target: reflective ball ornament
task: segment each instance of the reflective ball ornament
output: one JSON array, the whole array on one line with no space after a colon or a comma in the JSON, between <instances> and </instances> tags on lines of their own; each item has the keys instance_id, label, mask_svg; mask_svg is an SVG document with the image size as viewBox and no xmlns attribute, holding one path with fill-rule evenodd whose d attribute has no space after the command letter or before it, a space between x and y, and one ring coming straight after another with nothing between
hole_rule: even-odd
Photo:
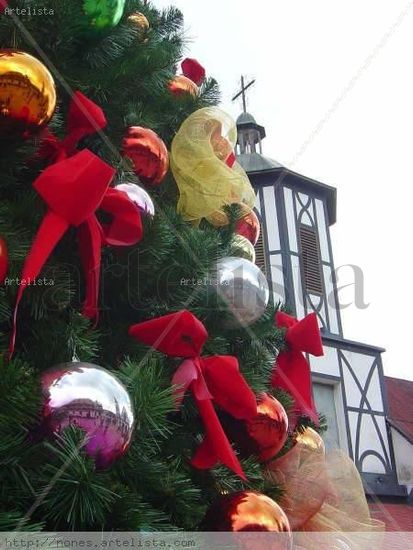
<instances>
[{"instance_id":1,"label":"reflective ball ornament","mask_svg":"<svg viewBox=\"0 0 413 550\"><path fill-rule=\"evenodd\" d=\"M244 237L240 235L234 235L231 241L231 254L234 256L246 259L255 264L256 256L254 247L249 240Z\"/></svg>"},{"instance_id":2,"label":"reflective ball ornament","mask_svg":"<svg viewBox=\"0 0 413 550\"><path fill-rule=\"evenodd\" d=\"M187 77L183 75L177 75L169 82L168 87L171 93L176 96L190 95L194 97L197 97L199 93L199 87L191 80Z\"/></svg>"},{"instance_id":3,"label":"reflective ball ornament","mask_svg":"<svg viewBox=\"0 0 413 550\"><path fill-rule=\"evenodd\" d=\"M238 203L239 211L239 216L236 222L235 229L235 233L246 238L255 246L258 241L260 234L260 223L258 218L253 209L247 205L242 203ZM206 220L217 228L227 226L230 221L228 215L223 210L214 212Z\"/></svg>"},{"instance_id":4,"label":"reflective ball ornament","mask_svg":"<svg viewBox=\"0 0 413 550\"><path fill-rule=\"evenodd\" d=\"M137 206L140 212L145 216L153 217L155 214L155 207L153 202L150 196L145 189L133 183L124 183L116 186L116 189L125 192L133 203Z\"/></svg>"},{"instance_id":5,"label":"reflective ball ornament","mask_svg":"<svg viewBox=\"0 0 413 550\"><path fill-rule=\"evenodd\" d=\"M125 6L125 0L83 0L83 10L92 28L98 31L109 29L116 26L122 18Z\"/></svg>"},{"instance_id":6,"label":"reflective ball ornament","mask_svg":"<svg viewBox=\"0 0 413 550\"><path fill-rule=\"evenodd\" d=\"M56 92L54 80L48 69L36 57L21 51L7 49L9 50L0 50L0 139L25 138L37 132L48 123L54 112L56 104Z\"/></svg>"},{"instance_id":7,"label":"reflective ball ornament","mask_svg":"<svg viewBox=\"0 0 413 550\"><path fill-rule=\"evenodd\" d=\"M146 16L140 12L136 12L128 16L127 21L131 27L137 31L137 36L140 41L146 41L145 37L148 32L150 28L149 22Z\"/></svg>"},{"instance_id":8,"label":"reflective ball ornament","mask_svg":"<svg viewBox=\"0 0 413 550\"><path fill-rule=\"evenodd\" d=\"M101 469L106 468L124 455L130 443L134 424L134 417L131 401L126 389L113 374L102 368L92 364L80 362L73 362L58 365L44 372L42 376L43 407L42 418L42 429L49 435L62 432L67 426L77 426L85 432L86 440L85 449L88 455L94 458L96 467Z\"/></svg>"},{"instance_id":9,"label":"reflective ball ornament","mask_svg":"<svg viewBox=\"0 0 413 550\"><path fill-rule=\"evenodd\" d=\"M8 249L6 243L4 239L0 238L0 284L3 284L7 275L9 266L8 253Z\"/></svg>"},{"instance_id":10,"label":"reflective ball ornament","mask_svg":"<svg viewBox=\"0 0 413 550\"><path fill-rule=\"evenodd\" d=\"M260 234L260 223L258 217L252 209L245 205L243 214L237 222L235 229L235 233L243 236L249 240L254 246L257 244Z\"/></svg>"},{"instance_id":11,"label":"reflective ball ornament","mask_svg":"<svg viewBox=\"0 0 413 550\"><path fill-rule=\"evenodd\" d=\"M303 447L310 452L313 452L319 455L325 456L325 445L323 440L321 436L314 429L310 427L306 427L304 431L297 431L294 436L294 440L295 444L299 444Z\"/></svg>"},{"instance_id":12,"label":"reflective ball ornament","mask_svg":"<svg viewBox=\"0 0 413 550\"><path fill-rule=\"evenodd\" d=\"M158 185L162 182L166 175L169 167L169 155L166 146L156 133L149 129L141 127L128 127L127 133L123 140L123 154L131 159L133 163L135 173L145 184L154 185Z\"/></svg>"},{"instance_id":13,"label":"reflective ball ornament","mask_svg":"<svg viewBox=\"0 0 413 550\"><path fill-rule=\"evenodd\" d=\"M280 451L286 442L288 435L288 418L285 409L277 399L266 393L261 393L257 399L257 417L246 421L246 426L247 432L251 440L255 443L256 449L256 453L261 461L266 461L276 456Z\"/></svg>"},{"instance_id":14,"label":"reflective ball ornament","mask_svg":"<svg viewBox=\"0 0 413 550\"><path fill-rule=\"evenodd\" d=\"M291 538L290 526L287 517L281 507L273 500L267 496L258 492L252 491L242 491L219 497L211 506L208 510L201 526L203 531L236 532L261 531L268 532L287 533L286 540L288 549Z\"/></svg>"},{"instance_id":15,"label":"reflective ball ornament","mask_svg":"<svg viewBox=\"0 0 413 550\"><path fill-rule=\"evenodd\" d=\"M248 260L242 258L232 257L225 257L217 262L216 268L212 275L214 286L219 296L226 305L228 310L233 316L233 321L228 320L228 326L234 327L238 325L249 326L258 320L263 314L267 307L269 299L269 289L267 281L264 275L258 267Z\"/></svg>"}]
</instances>

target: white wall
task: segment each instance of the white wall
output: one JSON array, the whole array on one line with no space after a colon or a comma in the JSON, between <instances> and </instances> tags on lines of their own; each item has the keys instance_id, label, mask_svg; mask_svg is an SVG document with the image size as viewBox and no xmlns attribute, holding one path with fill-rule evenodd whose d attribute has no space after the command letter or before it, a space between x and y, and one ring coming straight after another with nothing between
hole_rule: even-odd
<instances>
[{"instance_id":1,"label":"white wall","mask_svg":"<svg viewBox=\"0 0 413 550\"><path fill-rule=\"evenodd\" d=\"M413 445L397 431L393 428L391 428L397 472L399 484L406 485L408 493L413 489Z\"/></svg>"}]
</instances>

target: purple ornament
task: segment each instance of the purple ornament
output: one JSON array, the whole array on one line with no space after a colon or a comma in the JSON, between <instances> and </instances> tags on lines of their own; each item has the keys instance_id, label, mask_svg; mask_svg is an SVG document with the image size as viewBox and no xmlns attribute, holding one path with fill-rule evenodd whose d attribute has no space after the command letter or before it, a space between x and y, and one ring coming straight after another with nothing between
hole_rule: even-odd
<instances>
[{"instance_id":1,"label":"purple ornament","mask_svg":"<svg viewBox=\"0 0 413 550\"><path fill-rule=\"evenodd\" d=\"M134 424L134 417L130 398L125 387L118 380L114 375L102 368L92 364L80 362L72 362L58 365L44 372L42 376L43 406L43 418L42 427L49 435L60 432L69 426L76 426L82 429L87 437L85 449L89 456L93 457L97 468L106 468L119 458L124 455L130 443Z\"/></svg>"},{"instance_id":2,"label":"purple ornament","mask_svg":"<svg viewBox=\"0 0 413 550\"><path fill-rule=\"evenodd\" d=\"M123 184L118 184L115 188L126 193L132 202L134 202L142 214L152 217L155 215L155 207L153 202L150 196L146 190L135 184L131 183L125 183Z\"/></svg>"}]
</instances>

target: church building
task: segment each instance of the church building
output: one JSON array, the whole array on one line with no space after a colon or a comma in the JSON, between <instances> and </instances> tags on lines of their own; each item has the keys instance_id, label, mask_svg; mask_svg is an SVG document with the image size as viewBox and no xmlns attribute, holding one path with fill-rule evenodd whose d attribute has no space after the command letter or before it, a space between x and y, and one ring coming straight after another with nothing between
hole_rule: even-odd
<instances>
[{"instance_id":1,"label":"church building","mask_svg":"<svg viewBox=\"0 0 413 550\"><path fill-rule=\"evenodd\" d=\"M246 112L244 95L244 111L237 120L238 134L237 159L247 173L256 192L256 211L261 221L262 233L256 248L257 263L266 275L274 301L283 301L299 320L311 312L317 313L322 336L325 355L319 358L308 356L312 373L314 396L318 411L327 417L328 429L325 437L326 447L344 449L354 461L362 477L367 494L395 497L407 496L406 487L398 483L393 444L389 426L386 420L388 409L382 363L383 349L366 343L347 340L343 332L330 233L330 228L336 221L336 209L337 193L335 188L290 170L262 153L262 142L266 135L264 127L257 124L253 116Z\"/></svg>"}]
</instances>

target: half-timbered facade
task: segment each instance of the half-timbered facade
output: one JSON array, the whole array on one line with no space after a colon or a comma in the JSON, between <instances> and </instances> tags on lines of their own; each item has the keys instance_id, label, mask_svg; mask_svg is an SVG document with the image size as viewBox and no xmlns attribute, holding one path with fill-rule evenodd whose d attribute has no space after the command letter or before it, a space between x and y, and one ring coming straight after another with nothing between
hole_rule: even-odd
<instances>
[{"instance_id":1,"label":"half-timbered facade","mask_svg":"<svg viewBox=\"0 0 413 550\"><path fill-rule=\"evenodd\" d=\"M345 449L356 464L364 480L366 491L380 495L401 495L406 492L397 482L393 447L386 420L387 405L385 397L382 358L383 349L363 343L348 340L344 337L329 227L336 222L336 189L292 171L262 154L262 142L266 130L256 122L252 116L245 112L237 120L238 131L237 158L248 174L257 195L256 209L262 223L262 235L257 245L257 263L267 275L274 301L284 301L299 319L311 312L316 312L323 337L325 356L320 358L309 357L313 378L313 389L317 407L327 418L329 428L325 438L327 446Z\"/></svg>"}]
</instances>

